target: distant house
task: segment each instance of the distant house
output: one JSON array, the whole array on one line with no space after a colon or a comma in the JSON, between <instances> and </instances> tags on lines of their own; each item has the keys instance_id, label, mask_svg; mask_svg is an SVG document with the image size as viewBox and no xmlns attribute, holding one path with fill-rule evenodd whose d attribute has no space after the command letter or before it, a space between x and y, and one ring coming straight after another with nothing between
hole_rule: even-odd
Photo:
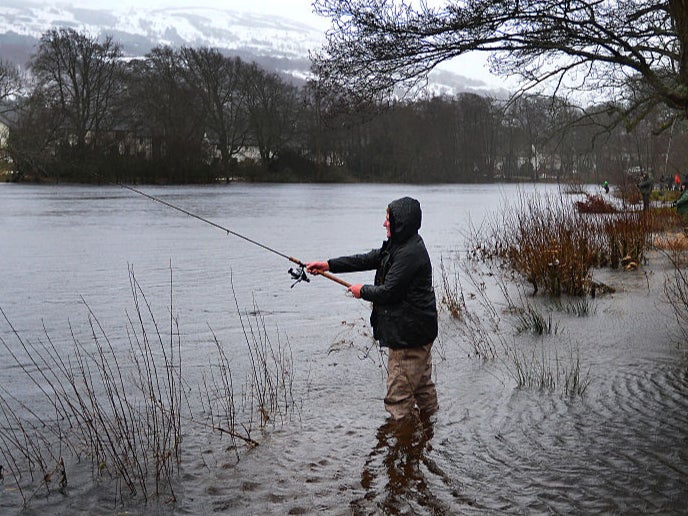
<instances>
[{"instance_id":1,"label":"distant house","mask_svg":"<svg viewBox=\"0 0 688 516\"><path fill-rule=\"evenodd\" d=\"M11 176L13 167L13 162L7 150L8 143L14 112L0 112L0 180L2 181L6 180Z\"/></svg>"},{"instance_id":2,"label":"distant house","mask_svg":"<svg viewBox=\"0 0 688 516\"><path fill-rule=\"evenodd\" d=\"M1 113L0 114L0 150L4 150L7 147L10 130L10 121L8 117Z\"/></svg>"}]
</instances>

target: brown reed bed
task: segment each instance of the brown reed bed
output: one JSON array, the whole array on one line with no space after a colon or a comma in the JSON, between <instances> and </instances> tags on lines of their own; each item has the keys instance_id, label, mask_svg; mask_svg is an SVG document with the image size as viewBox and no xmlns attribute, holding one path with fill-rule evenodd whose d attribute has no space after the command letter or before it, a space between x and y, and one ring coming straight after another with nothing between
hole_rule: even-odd
<instances>
[{"instance_id":1,"label":"brown reed bed","mask_svg":"<svg viewBox=\"0 0 688 516\"><path fill-rule=\"evenodd\" d=\"M648 211L615 211L596 205L596 209L586 210L560 196L522 195L514 207L505 202L503 210L479 230L469 228L469 261L463 264L465 275L472 280L473 290L465 293L457 274L441 263L441 307L447 310L457 327L456 337L472 345L470 355L485 359L501 358L507 375L515 381L518 388L557 390L566 395L583 395L590 381L589 370L585 370L578 350L570 342L567 351L556 343L561 330L555 312L584 317L594 312L593 296L612 289L592 280L592 272L595 267L636 268L644 264L646 252L656 246L656 236L680 225L680 219L672 209L654 208ZM688 335L688 283L682 271L677 267L676 277L666 285L667 296L672 299L677 319L683 324L684 338ZM496 282L506 302L506 308L499 311L488 297L485 283L470 272L469 263ZM535 298L524 293L524 284L514 278L520 278L533 287L533 293L543 293L552 299ZM507 344L502 326L504 320L510 320L515 339ZM519 294L516 300L511 293L515 287ZM502 318L503 311L512 316Z\"/></svg>"},{"instance_id":2,"label":"brown reed bed","mask_svg":"<svg viewBox=\"0 0 688 516\"><path fill-rule=\"evenodd\" d=\"M612 213L616 213L619 211L615 206L600 195L595 195L584 192L584 200L575 201L576 207L579 213L607 214Z\"/></svg>"},{"instance_id":3,"label":"brown reed bed","mask_svg":"<svg viewBox=\"0 0 688 516\"><path fill-rule=\"evenodd\" d=\"M653 242L653 247L663 252L668 256L675 268L684 268L688 263L688 236L684 230L680 231L670 231L664 232L655 236Z\"/></svg>"},{"instance_id":4,"label":"brown reed bed","mask_svg":"<svg viewBox=\"0 0 688 516\"><path fill-rule=\"evenodd\" d=\"M173 314L171 272L169 318L165 326L159 323L131 269L130 279L134 310L127 318L128 355L114 345L88 304L88 337L84 338L70 323L71 348L56 344L45 327L43 338L35 342L20 335L0 306L0 312L13 338L11 342L0 336L0 343L24 376L25 384L32 385L39 400L26 401L20 394L0 385L0 465L3 479L11 479L25 506L39 493L69 490L69 469L84 459L90 462L93 478L109 478L126 490L119 493L121 499L128 493L145 501L154 498L175 501L175 481L179 474L183 437L191 425L207 429L213 434L231 436L232 443L242 442L251 447L259 445L252 435L253 427L265 428L269 422L286 421L295 407L292 389L293 362L288 344L279 340L274 344L254 302L253 319L239 311L250 361L244 391L237 394L224 348L215 337L217 357L209 357L208 372L196 390L190 385L184 372L178 323ZM197 390L201 401L189 399Z\"/></svg>"},{"instance_id":5,"label":"brown reed bed","mask_svg":"<svg viewBox=\"0 0 688 516\"><path fill-rule=\"evenodd\" d=\"M487 235L474 235L474 255L483 260L499 260L507 267L523 276L536 293L541 291L550 295L557 296L561 294L582 295L589 292L591 283L590 269L600 252L599 235L594 221L579 216L571 203L567 203L561 197L555 198L538 195L529 196L521 195L515 208L507 205L487 229Z\"/></svg>"},{"instance_id":6,"label":"brown reed bed","mask_svg":"<svg viewBox=\"0 0 688 516\"><path fill-rule=\"evenodd\" d=\"M534 292L556 297L563 294L575 296L593 295L607 288L592 281L593 267L638 268L643 262L647 251L652 245L652 234L676 225L679 221L673 209L652 209L647 212L627 211L612 213L584 213L561 196L536 195L521 195L515 206L506 204L501 213L480 232L475 230L469 236L472 241L471 258L483 261L498 261L505 267L522 276L532 287Z\"/></svg>"}]
</instances>

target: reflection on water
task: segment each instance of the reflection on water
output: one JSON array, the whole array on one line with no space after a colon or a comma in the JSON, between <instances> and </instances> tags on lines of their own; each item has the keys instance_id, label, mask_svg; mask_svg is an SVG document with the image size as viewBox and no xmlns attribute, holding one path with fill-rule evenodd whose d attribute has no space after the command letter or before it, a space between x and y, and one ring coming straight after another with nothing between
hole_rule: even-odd
<instances>
[{"instance_id":1,"label":"reflection on water","mask_svg":"<svg viewBox=\"0 0 688 516\"><path fill-rule=\"evenodd\" d=\"M452 495L458 502L462 502L468 506L476 506L475 502L467 499L462 500L458 483L437 464L431 456L434 431L434 416L422 417L414 415L400 421L388 420L377 429L377 443L366 459L361 476L361 485L365 491L364 498L351 501L351 509L354 514L369 514L375 512L386 514L452 514L453 506L443 503L441 494L434 492L433 484L426 477L433 476L442 483L441 487Z\"/></svg>"},{"instance_id":2,"label":"reflection on water","mask_svg":"<svg viewBox=\"0 0 688 516\"><path fill-rule=\"evenodd\" d=\"M176 503L143 504L137 499L124 503L113 479L92 479L89 464L68 472L67 496L38 490L25 514L70 513L111 514L121 509L131 514L514 514L685 513L688 496L688 367L684 344L673 340L671 312L663 300L665 266L659 259L637 272L594 271L595 280L613 285L618 292L595 299L595 309L586 318L556 311L552 314L561 331L549 336L514 335L508 331L508 312L497 301L496 308L509 345L576 350L591 382L584 396L571 398L546 390L516 390L504 356L486 362L470 358L470 343L460 339L443 313L433 366L440 407L434 420L397 428L384 421L385 376L381 358L371 348L368 304L346 296L343 289L319 277L291 288L288 262L179 213L113 187L0 185L0 305L23 339L45 342L44 326L55 346L68 356L73 334L88 334L88 314L81 297L100 320L118 353L127 353L126 315L132 304L128 273L131 265L159 320L168 320L170 301L179 324L182 359L192 389L206 370L217 339L229 357L239 389L242 366L248 359L234 297L242 310L259 311L271 336L275 330L288 339L293 357L295 417L260 436L261 446L243 453L238 463L227 442L186 424ZM224 185L208 187L149 187L144 190L304 261L376 248L384 237L384 207L393 199L407 194L419 198L424 210L422 234L435 265L437 284L440 258L463 260L463 238L469 221L478 227L485 216L519 194L518 187L491 185ZM14 394L38 393L39 387L27 384L6 354L0 349L0 385ZM0 486L0 513L19 512L18 497L7 477ZM499 301L499 289L484 275L488 295ZM0 324L0 338L14 343L13 330ZM363 273L345 279L367 283L373 276Z\"/></svg>"}]
</instances>

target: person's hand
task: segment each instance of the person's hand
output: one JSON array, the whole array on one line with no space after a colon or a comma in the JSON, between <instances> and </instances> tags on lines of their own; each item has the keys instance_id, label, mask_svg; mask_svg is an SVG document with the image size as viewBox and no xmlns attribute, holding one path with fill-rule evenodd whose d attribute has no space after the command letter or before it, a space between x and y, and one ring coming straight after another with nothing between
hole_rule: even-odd
<instances>
[{"instance_id":1,"label":"person's hand","mask_svg":"<svg viewBox=\"0 0 688 516\"><path fill-rule=\"evenodd\" d=\"M360 298L361 296L361 292L362 284L354 284L356 285L351 285L348 289L348 291L352 293L355 298Z\"/></svg>"},{"instance_id":2,"label":"person's hand","mask_svg":"<svg viewBox=\"0 0 688 516\"><path fill-rule=\"evenodd\" d=\"M313 261L315 262L310 262L306 264L306 270L311 274L319 274L325 272L329 270L329 265L327 261Z\"/></svg>"}]
</instances>

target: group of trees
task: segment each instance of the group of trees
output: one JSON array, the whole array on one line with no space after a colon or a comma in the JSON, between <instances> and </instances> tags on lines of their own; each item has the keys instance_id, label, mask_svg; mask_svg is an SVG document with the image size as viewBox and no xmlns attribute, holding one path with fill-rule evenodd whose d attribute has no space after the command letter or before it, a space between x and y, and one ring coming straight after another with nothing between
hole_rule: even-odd
<instances>
[{"instance_id":1,"label":"group of trees","mask_svg":"<svg viewBox=\"0 0 688 516\"><path fill-rule=\"evenodd\" d=\"M238 154L249 147L255 148L262 164L269 165L294 135L299 98L297 88L256 66L206 48L155 48L143 59L124 60L118 44L110 38L101 41L70 29L54 29L44 34L39 48L30 64L30 80L25 84L22 96L15 102L8 145L10 156L21 175L40 175L68 180L95 180L91 172L107 178L185 182L204 181L229 174Z\"/></svg>"},{"instance_id":2,"label":"group of trees","mask_svg":"<svg viewBox=\"0 0 688 516\"><path fill-rule=\"evenodd\" d=\"M262 178L324 180L347 178L376 181L470 181L556 178L586 181L619 180L630 170L648 171L657 176L683 172L688 152L686 113L688 106L688 5L680 0L635 2L478 0L447 1L445 7L384 0L316 0L315 7L334 22L325 47L313 60L314 79L300 87L253 64L208 48L155 48L143 58L125 59L117 43L110 38L101 41L68 28L45 32L23 82L7 63L0 63L0 100L11 129L6 149L18 176L87 181L96 180L203 182L260 172ZM418 84L436 64L467 51L491 51L493 67L504 73L521 73L525 88L507 102L469 93L451 97L399 96L400 87ZM615 93L593 106L578 106L564 95L564 86ZM528 89L541 84L556 85L547 95Z\"/></svg>"},{"instance_id":3,"label":"group of trees","mask_svg":"<svg viewBox=\"0 0 688 516\"><path fill-rule=\"evenodd\" d=\"M542 96L524 96L508 103L472 94L462 94L452 98L440 97L396 103L362 123L327 132L325 146L338 159L355 171L359 179L368 181L447 182L549 180L602 183L605 179L616 184L628 181L628 172L648 172L656 176L683 174L688 158L688 124L682 121L664 131L657 132L657 128L669 114L658 108L638 122L632 131L613 122L617 107L611 104L608 110L585 116L579 108Z\"/></svg>"}]
</instances>

